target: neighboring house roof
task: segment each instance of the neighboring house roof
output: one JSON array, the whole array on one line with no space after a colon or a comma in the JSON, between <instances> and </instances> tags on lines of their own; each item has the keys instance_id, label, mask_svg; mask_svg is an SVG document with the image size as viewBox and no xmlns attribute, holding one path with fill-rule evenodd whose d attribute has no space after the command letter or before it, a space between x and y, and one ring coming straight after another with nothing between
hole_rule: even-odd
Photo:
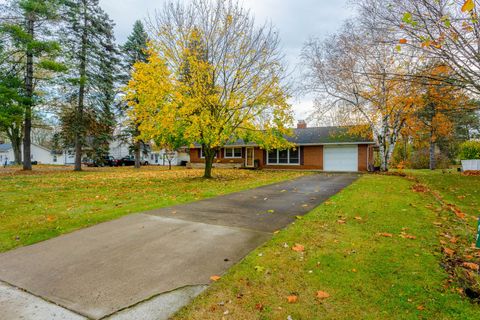
<instances>
[{"instance_id":1,"label":"neighboring house roof","mask_svg":"<svg viewBox=\"0 0 480 320\"><path fill-rule=\"evenodd\" d=\"M344 127L333 126L329 127L319 127L301 128L293 129L293 135L285 137L287 140L297 145L312 145L335 144L374 144L373 139L366 138L359 135L351 134L349 131L351 127ZM255 146L255 143L246 143L244 140L240 139L234 142L226 144L226 146ZM195 144L196 147L202 147L198 144Z\"/></svg>"},{"instance_id":2,"label":"neighboring house roof","mask_svg":"<svg viewBox=\"0 0 480 320\"><path fill-rule=\"evenodd\" d=\"M8 143L9 144L0 144L0 152L7 152L12 149L12 144ZM31 145L42 149L46 151L51 152L51 150L47 148L37 144L33 143Z\"/></svg>"},{"instance_id":3,"label":"neighboring house roof","mask_svg":"<svg viewBox=\"0 0 480 320\"><path fill-rule=\"evenodd\" d=\"M10 144L0 144L0 152L8 152L11 148L12 150L12 145Z\"/></svg>"}]
</instances>

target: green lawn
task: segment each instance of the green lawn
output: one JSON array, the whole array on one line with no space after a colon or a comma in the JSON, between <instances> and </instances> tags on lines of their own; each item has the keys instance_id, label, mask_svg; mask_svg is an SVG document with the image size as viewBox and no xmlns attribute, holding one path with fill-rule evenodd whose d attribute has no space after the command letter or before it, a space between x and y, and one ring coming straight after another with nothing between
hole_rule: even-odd
<instances>
[{"instance_id":1,"label":"green lawn","mask_svg":"<svg viewBox=\"0 0 480 320\"><path fill-rule=\"evenodd\" d=\"M23 173L17 169L0 169L0 252L8 250L17 246L26 245L50 238L74 230L119 217L131 213L187 202L255 187L297 177L304 174L300 172L279 171L214 170L215 179L209 180L201 178L203 172L199 170L177 169L170 171L162 167L153 167L143 168L139 171L132 168L119 168L89 169L80 173L73 173L70 168L38 166L33 173Z\"/></svg>"},{"instance_id":2,"label":"green lawn","mask_svg":"<svg viewBox=\"0 0 480 320\"><path fill-rule=\"evenodd\" d=\"M289 319L354 319L480 319L480 305L472 303L464 296L457 279L451 278L441 263L445 261L445 255L442 251L446 233L466 226L454 214L429 193L413 192L411 187L418 182L403 177L379 175L365 175L356 182L287 228L274 235L273 239L253 252L224 275L192 303L176 315L176 319ZM471 214L478 213L478 194L465 191L480 187L478 178L452 176L450 182L446 182L440 172L430 175L422 171L421 181L442 189L449 201L462 200L462 209ZM480 251L472 249L473 259L478 263ZM304 252L291 249L297 244L304 246ZM329 294L328 298L317 298L318 291ZM455 236L467 236L467 232ZM459 243L469 239L459 239Z\"/></svg>"}]
</instances>

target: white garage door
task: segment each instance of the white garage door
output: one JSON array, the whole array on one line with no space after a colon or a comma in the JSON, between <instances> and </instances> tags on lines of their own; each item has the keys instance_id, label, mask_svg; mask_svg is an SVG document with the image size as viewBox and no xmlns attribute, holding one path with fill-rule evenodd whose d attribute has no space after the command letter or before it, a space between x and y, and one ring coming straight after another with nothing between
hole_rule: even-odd
<instances>
[{"instance_id":1,"label":"white garage door","mask_svg":"<svg viewBox=\"0 0 480 320\"><path fill-rule=\"evenodd\" d=\"M324 158L324 171L342 171L351 172L358 171L358 145L337 145L335 146L324 146L323 152Z\"/></svg>"}]
</instances>

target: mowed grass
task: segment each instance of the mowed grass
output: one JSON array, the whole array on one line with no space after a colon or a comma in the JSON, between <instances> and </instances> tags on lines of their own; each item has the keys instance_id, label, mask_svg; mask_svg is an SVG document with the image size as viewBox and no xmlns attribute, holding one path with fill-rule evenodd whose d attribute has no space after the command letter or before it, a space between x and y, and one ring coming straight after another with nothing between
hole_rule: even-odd
<instances>
[{"instance_id":1,"label":"mowed grass","mask_svg":"<svg viewBox=\"0 0 480 320\"><path fill-rule=\"evenodd\" d=\"M480 176L465 176L455 171L445 170L438 170L434 171L426 170L412 170L407 172L408 174L413 176L421 182L440 195L446 203L454 204L470 217L466 220L471 230L476 229L476 218L480 216ZM469 240L474 241L474 233L470 232L471 239Z\"/></svg>"},{"instance_id":2,"label":"mowed grass","mask_svg":"<svg viewBox=\"0 0 480 320\"><path fill-rule=\"evenodd\" d=\"M105 168L99 169L89 168L79 173L72 172L70 168L38 166L33 173L24 173L17 169L0 169L0 253L18 246L32 244L61 234L109 220L128 214L192 201L269 184L301 176L306 173L289 171L257 171L214 169L214 179L206 180L202 178L203 170L177 168L171 171L162 167L145 167L139 170L132 168Z\"/></svg>"},{"instance_id":3,"label":"mowed grass","mask_svg":"<svg viewBox=\"0 0 480 320\"><path fill-rule=\"evenodd\" d=\"M480 306L461 296L454 284L449 283L448 275L441 266L442 254L438 236L443 230L433 223L446 213L436 207L435 200L430 194L412 192L413 182L402 177L379 175L365 175L356 182L287 228L274 235L272 240L254 251L224 275L205 292L177 314L174 319L393 319L480 319ZM303 253L292 249L297 243L305 247ZM317 298L318 290L328 294L328 298ZM296 302L288 302L288 296L296 296Z\"/></svg>"}]
</instances>

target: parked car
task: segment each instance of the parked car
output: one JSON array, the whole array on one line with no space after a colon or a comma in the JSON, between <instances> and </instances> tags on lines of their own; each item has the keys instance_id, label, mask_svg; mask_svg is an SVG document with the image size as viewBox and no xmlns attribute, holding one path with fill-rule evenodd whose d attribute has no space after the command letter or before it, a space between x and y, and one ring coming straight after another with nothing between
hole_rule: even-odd
<instances>
[{"instance_id":1,"label":"parked car","mask_svg":"<svg viewBox=\"0 0 480 320\"><path fill-rule=\"evenodd\" d=\"M103 164L106 166L110 166L111 167L115 166L117 161L113 156L104 156L102 160L103 160Z\"/></svg>"},{"instance_id":2,"label":"parked car","mask_svg":"<svg viewBox=\"0 0 480 320\"><path fill-rule=\"evenodd\" d=\"M127 156L115 161L117 162L114 164L117 166L134 166L135 164L135 158L132 156ZM146 160L142 161L140 161L140 164L143 165L149 165L149 162Z\"/></svg>"},{"instance_id":3,"label":"parked car","mask_svg":"<svg viewBox=\"0 0 480 320\"><path fill-rule=\"evenodd\" d=\"M89 167L98 167L111 166L109 167L115 166L117 161L114 157L110 156L103 156L102 158L97 160L89 159L84 159L81 163Z\"/></svg>"}]
</instances>

